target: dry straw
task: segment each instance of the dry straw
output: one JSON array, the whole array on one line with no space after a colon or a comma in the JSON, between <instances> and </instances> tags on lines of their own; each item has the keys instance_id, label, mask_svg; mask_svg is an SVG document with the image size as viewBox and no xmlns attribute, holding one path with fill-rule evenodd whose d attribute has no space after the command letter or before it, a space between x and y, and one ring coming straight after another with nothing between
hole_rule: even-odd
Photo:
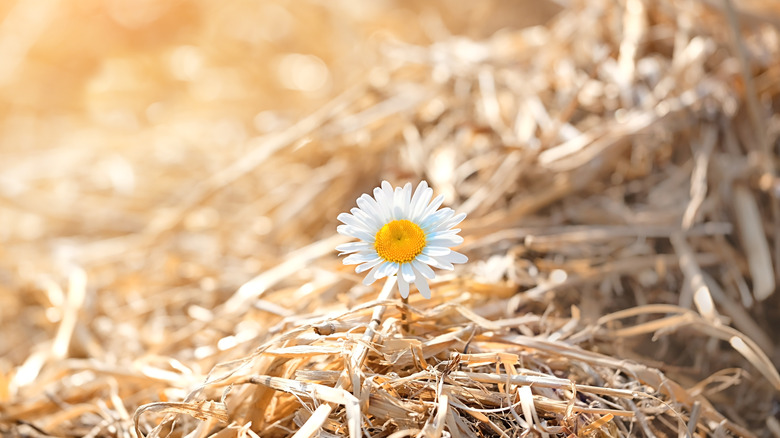
<instances>
[{"instance_id":1,"label":"dry straw","mask_svg":"<svg viewBox=\"0 0 780 438\"><path fill-rule=\"evenodd\" d=\"M537 1L510 9L497 1L471 10L485 35L456 38L444 29L457 26L457 9L415 13L388 5L317 5L317 14L284 3L234 4L218 12L198 4L206 24L175 17L188 16L183 5L120 16L126 33L138 38L151 32L174 46L182 34L193 43L155 52L148 39L124 38L125 49L103 54L99 70L77 70L100 51L99 39L79 42L98 52L70 49L79 97L60 94L48 96L73 115L56 118L37 111L30 78L56 74L37 64L37 46L55 48L58 32L67 28L53 11L49 16L31 10L33 2L16 2L0 30L1 83L15 85L4 146L31 142L39 147L5 147L0 190L0 433L6 436L226 437L780 436L776 414L780 377L777 371L780 296L774 291L780 262L779 183L775 175L780 94L780 9L771 1L576 0L546 5L560 11L538 26L493 32L486 23L536 9ZM395 185L427 179L449 206L469 214L462 226L469 263L431 282L432 299L413 294L403 303L391 283L362 286L361 276L342 266L333 248L347 239L335 234L336 215L385 178ZM277 58L284 85L298 91L278 91L256 67ZM298 39L318 57L277 51L275 44L299 31ZM256 116L258 102L317 108L298 119L281 107ZM13 20L31 20L17 35L22 52L8 50ZM23 136L25 126L57 138ZM166 74L169 59L184 60Z\"/></svg>"}]
</instances>

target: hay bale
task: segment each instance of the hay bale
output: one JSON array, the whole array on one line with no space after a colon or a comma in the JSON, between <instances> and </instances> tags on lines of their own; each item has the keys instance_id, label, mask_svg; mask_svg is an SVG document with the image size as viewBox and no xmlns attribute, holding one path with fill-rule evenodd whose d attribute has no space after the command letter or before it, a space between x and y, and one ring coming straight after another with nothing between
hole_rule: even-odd
<instances>
[{"instance_id":1,"label":"hay bale","mask_svg":"<svg viewBox=\"0 0 780 438\"><path fill-rule=\"evenodd\" d=\"M771 1L650 1L487 2L477 7L436 2L424 8L404 2L308 4L297 9L283 2L234 3L217 9L208 1L169 4L85 1L73 9L20 0L8 6L0 33L0 91L5 102L0 140L0 279L0 433L11 436L431 436L755 436L780 435L776 414L779 302L775 293L780 246L776 144L780 9ZM470 263L434 281L430 301L414 295L407 305L380 285L368 287L336 258L336 216L384 179L397 183L426 179L451 207L469 214L462 227Z\"/></svg>"}]
</instances>

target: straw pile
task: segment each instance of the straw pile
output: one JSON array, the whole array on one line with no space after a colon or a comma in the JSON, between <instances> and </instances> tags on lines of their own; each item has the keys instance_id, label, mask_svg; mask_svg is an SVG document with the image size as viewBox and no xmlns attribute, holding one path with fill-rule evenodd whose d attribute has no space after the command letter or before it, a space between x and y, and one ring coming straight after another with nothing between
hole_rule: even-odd
<instances>
[{"instance_id":1,"label":"straw pile","mask_svg":"<svg viewBox=\"0 0 780 438\"><path fill-rule=\"evenodd\" d=\"M780 183L776 176L780 91L780 9L773 1L593 0L540 3L487 2L477 7L440 2L421 7L404 2L248 3L115 1L68 4L19 1L2 6L0 90L3 99L0 159L0 432L5 436L303 437L727 436L779 436L780 297L775 291L780 255ZM388 284L369 287L336 257L336 216L385 178L396 185L426 179L454 209L470 214L462 226L469 263L437 276L430 301L414 293L406 306Z\"/></svg>"}]
</instances>

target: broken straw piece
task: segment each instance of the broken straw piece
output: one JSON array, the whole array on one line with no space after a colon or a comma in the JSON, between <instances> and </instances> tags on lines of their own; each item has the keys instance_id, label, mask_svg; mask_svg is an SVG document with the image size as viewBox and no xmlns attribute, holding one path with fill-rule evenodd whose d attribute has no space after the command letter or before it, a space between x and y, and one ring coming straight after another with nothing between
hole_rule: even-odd
<instances>
[{"instance_id":1,"label":"broken straw piece","mask_svg":"<svg viewBox=\"0 0 780 438\"><path fill-rule=\"evenodd\" d=\"M740 234L740 238L747 257L750 272L753 283L753 294L757 301L761 301L767 298L774 292L775 286L774 271L772 265L769 248L763 228L760 213L755 199L747 188L737 184L734 188L734 205L736 216L736 220Z\"/></svg>"}]
</instances>

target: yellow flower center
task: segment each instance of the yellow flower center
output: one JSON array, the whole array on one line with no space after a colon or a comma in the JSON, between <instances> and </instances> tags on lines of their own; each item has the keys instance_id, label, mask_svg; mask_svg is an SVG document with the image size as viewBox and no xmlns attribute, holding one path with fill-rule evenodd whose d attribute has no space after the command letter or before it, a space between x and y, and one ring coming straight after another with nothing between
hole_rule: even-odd
<instances>
[{"instance_id":1,"label":"yellow flower center","mask_svg":"<svg viewBox=\"0 0 780 438\"><path fill-rule=\"evenodd\" d=\"M416 258L422 251L426 242L424 231L416 224L408 220L395 220L386 224L376 233L374 246L379 256L387 261L399 263L405 263L410 262Z\"/></svg>"}]
</instances>

